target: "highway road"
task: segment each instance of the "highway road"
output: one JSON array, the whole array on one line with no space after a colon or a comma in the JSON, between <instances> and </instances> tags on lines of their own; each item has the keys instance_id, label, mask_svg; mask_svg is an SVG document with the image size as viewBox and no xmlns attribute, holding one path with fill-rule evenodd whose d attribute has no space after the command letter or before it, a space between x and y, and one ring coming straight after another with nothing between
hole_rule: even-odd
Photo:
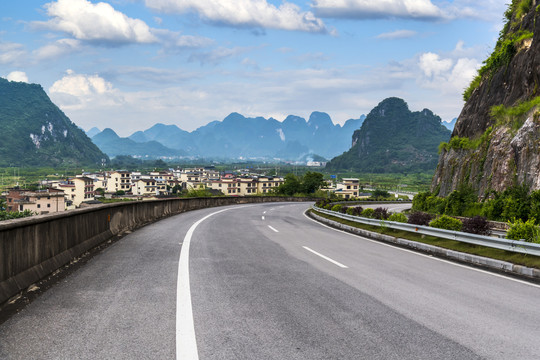
<instances>
[{"instance_id":1,"label":"highway road","mask_svg":"<svg viewBox=\"0 0 540 360\"><path fill-rule=\"evenodd\" d=\"M540 327L539 286L368 240L323 226L302 215L309 203L249 205L193 211L166 219L134 232L108 248L0 326L0 359L359 359L538 359L540 352Z\"/></svg>"}]
</instances>

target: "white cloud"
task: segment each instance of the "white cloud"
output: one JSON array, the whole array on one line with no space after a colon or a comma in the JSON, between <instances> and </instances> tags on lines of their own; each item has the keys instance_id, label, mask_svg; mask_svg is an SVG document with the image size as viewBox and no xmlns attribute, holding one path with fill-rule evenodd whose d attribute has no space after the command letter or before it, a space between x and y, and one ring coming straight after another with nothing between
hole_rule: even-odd
<instances>
[{"instance_id":1,"label":"white cloud","mask_svg":"<svg viewBox=\"0 0 540 360\"><path fill-rule=\"evenodd\" d=\"M492 22L502 19L502 15L508 7L507 1L493 0L484 0L480 1L474 0L455 0L443 9L453 18L468 18L479 19Z\"/></svg>"},{"instance_id":2,"label":"white cloud","mask_svg":"<svg viewBox=\"0 0 540 360\"><path fill-rule=\"evenodd\" d=\"M177 32L166 30L156 29L152 29L152 33L158 37L168 53L169 52L186 48L200 48L210 46L215 42L213 40L205 37L188 35L183 35Z\"/></svg>"},{"instance_id":3,"label":"white cloud","mask_svg":"<svg viewBox=\"0 0 540 360\"><path fill-rule=\"evenodd\" d=\"M433 20L445 18L444 12L429 0L379 0L375 1L369 0L313 0L312 5L317 15L322 17L341 18L373 19L382 18L397 18L414 19Z\"/></svg>"},{"instance_id":4,"label":"white cloud","mask_svg":"<svg viewBox=\"0 0 540 360\"><path fill-rule=\"evenodd\" d=\"M24 72L18 71L14 71L10 73L9 73L6 78L7 80L17 82L23 82L28 83L29 81L26 73Z\"/></svg>"},{"instance_id":5,"label":"white cloud","mask_svg":"<svg viewBox=\"0 0 540 360\"><path fill-rule=\"evenodd\" d=\"M18 64L22 59L26 57L27 53L23 45L15 43L5 42L0 42L0 64Z\"/></svg>"},{"instance_id":6,"label":"white cloud","mask_svg":"<svg viewBox=\"0 0 540 360\"><path fill-rule=\"evenodd\" d=\"M79 40L102 42L114 44L137 43L154 43L158 41L147 24L142 20L130 18L124 14L114 9L110 4L102 2L94 4L86 0L58 0L55 2L51 2L45 5L46 12L51 19L45 22L33 22L34 26L50 30L63 32L70 35Z\"/></svg>"},{"instance_id":7,"label":"white cloud","mask_svg":"<svg viewBox=\"0 0 540 360\"><path fill-rule=\"evenodd\" d=\"M81 42L77 40L73 39L60 39L52 43L44 46L32 52L37 60L43 60L59 58L80 50L81 46Z\"/></svg>"},{"instance_id":8,"label":"white cloud","mask_svg":"<svg viewBox=\"0 0 540 360\"><path fill-rule=\"evenodd\" d=\"M123 104L123 100L118 91L114 88L112 84L104 79L97 75L91 75L77 74L71 70L68 70L63 78L57 81L50 87L49 92L54 101L59 103L59 106L68 109L80 109L94 107L102 107L115 106Z\"/></svg>"},{"instance_id":9,"label":"white cloud","mask_svg":"<svg viewBox=\"0 0 540 360\"><path fill-rule=\"evenodd\" d=\"M424 53L419 56L418 63L418 67L421 73L418 79L418 83L425 88L438 89L443 93L460 93L465 89L476 74L481 64L477 59L467 57L463 57L463 54L470 53L469 49L465 49L463 43L459 42L453 52L449 54L443 55L432 53Z\"/></svg>"},{"instance_id":10,"label":"white cloud","mask_svg":"<svg viewBox=\"0 0 540 360\"><path fill-rule=\"evenodd\" d=\"M450 59L441 59L439 55L432 53L425 53L420 56L419 65L420 68L426 76L431 78L440 76L443 73L445 73L452 68L454 62Z\"/></svg>"},{"instance_id":11,"label":"white cloud","mask_svg":"<svg viewBox=\"0 0 540 360\"><path fill-rule=\"evenodd\" d=\"M249 50L248 48L239 47L231 48L220 47L209 52L202 52L193 54L189 57L189 61L194 62L200 62L202 66L206 64L216 65L224 61L229 58L237 56L243 54Z\"/></svg>"},{"instance_id":12,"label":"white cloud","mask_svg":"<svg viewBox=\"0 0 540 360\"><path fill-rule=\"evenodd\" d=\"M246 27L255 27L308 32L317 32L322 33L329 32L322 20L317 18L312 12L304 12L295 4L284 2L278 7L267 2L267 0L145 0L145 4L150 8L165 13L181 13L194 12L200 15L204 19L217 23L231 26Z\"/></svg>"},{"instance_id":13,"label":"white cloud","mask_svg":"<svg viewBox=\"0 0 540 360\"><path fill-rule=\"evenodd\" d=\"M378 39L391 40L409 38L413 37L417 35L417 31L407 30L398 30L391 32L383 33L377 36Z\"/></svg>"}]
</instances>

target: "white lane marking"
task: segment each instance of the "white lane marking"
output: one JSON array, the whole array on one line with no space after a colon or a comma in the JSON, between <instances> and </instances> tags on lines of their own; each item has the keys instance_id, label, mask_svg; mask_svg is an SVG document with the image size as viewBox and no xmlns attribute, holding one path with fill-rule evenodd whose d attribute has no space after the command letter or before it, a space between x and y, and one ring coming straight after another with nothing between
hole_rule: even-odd
<instances>
[{"instance_id":1,"label":"white lane marking","mask_svg":"<svg viewBox=\"0 0 540 360\"><path fill-rule=\"evenodd\" d=\"M342 268L348 268L347 266L340 263L330 258L315 251L306 246L303 246L303 248L324 259Z\"/></svg>"},{"instance_id":2,"label":"white lane marking","mask_svg":"<svg viewBox=\"0 0 540 360\"><path fill-rule=\"evenodd\" d=\"M311 218L304 213L304 216L310 220L320 225L335 231L344 233L354 237L362 239L379 245L390 247L394 249L410 253L415 255L420 256L436 261L442 262L458 267L478 272L500 278L512 281L540 289L540 285L496 273L461 264L429 255L396 246L367 238L359 235L353 234L343 230L337 229L321 223Z\"/></svg>"},{"instance_id":3,"label":"white lane marking","mask_svg":"<svg viewBox=\"0 0 540 360\"><path fill-rule=\"evenodd\" d=\"M273 227L269 225L267 226L273 231L277 233L280 232L278 230Z\"/></svg>"},{"instance_id":4,"label":"white lane marking","mask_svg":"<svg viewBox=\"0 0 540 360\"><path fill-rule=\"evenodd\" d=\"M268 211L264 211L263 214L266 214L267 212Z\"/></svg>"},{"instance_id":5,"label":"white lane marking","mask_svg":"<svg viewBox=\"0 0 540 360\"><path fill-rule=\"evenodd\" d=\"M181 250L178 268L176 315L176 358L184 360L198 360L198 352L195 333L191 297L189 275L189 254L191 238L198 225L213 215L226 211L231 210L231 208L227 208L210 214L204 217L193 224L188 231L185 236Z\"/></svg>"},{"instance_id":6,"label":"white lane marking","mask_svg":"<svg viewBox=\"0 0 540 360\"><path fill-rule=\"evenodd\" d=\"M265 220L265 216L262 216L262 220Z\"/></svg>"}]
</instances>

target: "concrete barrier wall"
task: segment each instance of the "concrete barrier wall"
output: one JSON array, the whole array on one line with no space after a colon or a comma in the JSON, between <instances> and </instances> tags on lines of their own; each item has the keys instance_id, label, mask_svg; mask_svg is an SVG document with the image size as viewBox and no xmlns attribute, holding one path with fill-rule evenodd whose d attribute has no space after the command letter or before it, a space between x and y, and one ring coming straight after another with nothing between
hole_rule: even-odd
<instances>
[{"instance_id":1,"label":"concrete barrier wall","mask_svg":"<svg viewBox=\"0 0 540 360\"><path fill-rule=\"evenodd\" d=\"M192 210L226 205L283 201L304 201L308 199L275 197L218 197L210 198L170 199L136 202L127 202L99 205L71 211L0 222L0 305L18 293L91 249L116 235L139 227L162 218Z\"/></svg>"}]
</instances>

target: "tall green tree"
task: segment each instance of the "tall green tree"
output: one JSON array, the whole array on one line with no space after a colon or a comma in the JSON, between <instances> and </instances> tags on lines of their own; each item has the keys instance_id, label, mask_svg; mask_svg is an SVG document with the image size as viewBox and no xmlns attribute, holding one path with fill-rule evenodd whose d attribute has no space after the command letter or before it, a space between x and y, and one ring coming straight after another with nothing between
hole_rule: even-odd
<instances>
[{"instance_id":1,"label":"tall green tree","mask_svg":"<svg viewBox=\"0 0 540 360\"><path fill-rule=\"evenodd\" d=\"M285 195L291 196L297 193L301 192L302 185L298 177L291 173L290 173L285 176L284 183L279 186L277 190L277 193Z\"/></svg>"},{"instance_id":2,"label":"tall green tree","mask_svg":"<svg viewBox=\"0 0 540 360\"><path fill-rule=\"evenodd\" d=\"M307 194L313 194L318 190L325 185L323 174L316 172L308 172L303 176L302 181L301 192Z\"/></svg>"}]
</instances>

